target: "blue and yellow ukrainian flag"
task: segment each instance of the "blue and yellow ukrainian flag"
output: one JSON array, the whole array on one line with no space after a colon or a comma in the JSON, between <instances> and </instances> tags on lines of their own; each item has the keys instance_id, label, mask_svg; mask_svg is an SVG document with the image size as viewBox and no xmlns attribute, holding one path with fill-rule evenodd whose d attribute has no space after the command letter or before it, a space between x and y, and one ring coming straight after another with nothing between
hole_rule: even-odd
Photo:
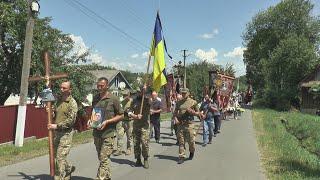
<instances>
[{"instance_id":1,"label":"blue and yellow ukrainian flag","mask_svg":"<svg viewBox=\"0 0 320 180\"><path fill-rule=\"evenodd\" d=\"M162 35L162 28L159 13L158 11L157 15L154 29L152 41L151 45L150 54L152 56L154 56L153 71L153 90L157 92L159 92L160 88L167 83L165 67L166 67L164 55L164 51L165 45L164 39Z\"/></svg>"}]
</instances>

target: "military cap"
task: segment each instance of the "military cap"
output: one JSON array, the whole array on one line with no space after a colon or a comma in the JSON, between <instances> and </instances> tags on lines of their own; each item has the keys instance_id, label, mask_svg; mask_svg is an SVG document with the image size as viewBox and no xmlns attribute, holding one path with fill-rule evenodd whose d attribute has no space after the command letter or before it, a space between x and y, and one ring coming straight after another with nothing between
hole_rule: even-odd
<instances>
[{"instance_id":1,"label":"military cap","mask_svg":"<svg viewBox=\"0 0 320 180\"><path fill-rule=\"evenodd\" d=\"M189 93L189 89L187 88L181 88L180 91L182 93Z\"/></svg>"}]
</instances>

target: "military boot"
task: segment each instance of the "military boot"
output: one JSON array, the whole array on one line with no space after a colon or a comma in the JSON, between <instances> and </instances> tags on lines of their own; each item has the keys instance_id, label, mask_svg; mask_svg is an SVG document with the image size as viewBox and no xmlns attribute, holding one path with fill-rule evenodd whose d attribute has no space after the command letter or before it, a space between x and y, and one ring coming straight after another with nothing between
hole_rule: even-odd
<instances>
[{"instance_id":1,"label":"military boot","mask_svg":"<svg viewBox=\"0 0 320 180\"><path fill-rule=\"evenodd\" d=\"M183 157L179 157L178 164L180 164L184 163L184 158Z\"/></svg>"},{"instance_id":2,"label":"military boot","mask_svg":"<svg viewBox=\"0 0 320 180\"><path fill-rule=\"evenodd\" d=\"M190 152L189 159L190 160L192 160L194 156L194 152Z\"/></svg>"},{"instance_id":3,"label":"military boot","mask_svg":"<svg viewBox=\"0 0 320 180\"><path fill-rule=\"evenodd\" d=\"M138 158L135 164L136 167L140 167L143 166L142 161L141 163L141 158Z\"/></svg>"},{"instance_id":4,"label":"military boot","mask_svg":"<svg viewBox=\"0 0 320 180\"><path fill-rule=\"evenodd\" d=\"M150 168L149 167L148 159L144 159L144 168L146 169Z\"/></svg>"}]
</instances>

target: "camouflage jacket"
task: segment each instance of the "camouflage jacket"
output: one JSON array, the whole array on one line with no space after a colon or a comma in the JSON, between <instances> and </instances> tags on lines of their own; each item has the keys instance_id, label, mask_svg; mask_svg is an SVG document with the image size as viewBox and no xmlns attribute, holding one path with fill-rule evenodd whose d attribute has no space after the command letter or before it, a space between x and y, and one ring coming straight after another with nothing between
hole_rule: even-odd
<instances>
[{"instance_id":1,"label":"camouflage jacket","mask_svg":"<svg viewBox=\"0 0 320 180\"><path fill-rule=\"evenodd\" d=\"M101 98L99 94L94 97L93 100L93 104L92 102L93 107L101 108L104 109L104 114L105 120L110 119L116 116L117 115L121 115L123 114L123 110L120 104L120 101L118 97L110 93L106 96L108 97ZM118 123L112 123L114 124L107 125L105 129L101 130L94 129L93 132L93 136L98 137L104 138L113 137L116 135L116 124Z\"/></svg>"},{"instance_id":2,"label":"camouflage jacket","mask_svg":"<svg viewBox=\"0 0 320 180\"><path fill-rule=\"evenodd\" d=\"M196 111L197 113L199 110L199 109L196 101L189 97L181 100L176 103L175 113L174 111L174 113L178 119L178 120L183 121L192 121L194 119L192 114L188 113L187 109L190 108Z\"/></svg>"},{"instance_id":3,"label":"camouflage jacket","mask_svg":"<svg viewBox=\"0 0 320 180\"><path fill-rule=\"evenodd\" d=\"M150 102L149 98L145 98L144 101L142 112L142 119L138 120L134 120L133 122L133 126L136 127L143 127L148 128L149 126L149 122L150 106ZM139 96L135 98L131 104L130 109L129 111L136 115L140 113L140 110L142 99L141 95L139 98Z\"/></svg>"},{"instance_id":4,"label":"camouflage jacket","mask_svg":"<svg viewBox=\"0 0 320 180\"><path fill-rule=\"evenodd\" d=\"M127 121L129 120L128 113L133 100L131 99L133 98L128 98L130 99L124 99L121 103L122 107L124 111L124 120L128 120Z\"/></svg>"},{"instance_id":5,"label":"camouflage jacket","mask_svg":"<svg viewBox=\"0 0 320 180\"><path fill-rule=\"evenodd\" d=\"M57 125L57 130L71 130L73 127L75 122L78 109L77 104L73 97L71 95L64 101L62 101L61 97L56 104L55 115L55 122Z\"/></svg>"}]
</instances>

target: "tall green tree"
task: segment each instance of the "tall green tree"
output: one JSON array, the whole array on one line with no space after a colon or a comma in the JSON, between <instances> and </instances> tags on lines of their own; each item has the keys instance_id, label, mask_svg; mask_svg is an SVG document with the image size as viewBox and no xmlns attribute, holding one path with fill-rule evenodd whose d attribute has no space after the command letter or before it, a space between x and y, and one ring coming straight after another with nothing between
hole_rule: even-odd
<instances>
[{"instance_id":1,"label":"tall green tree","mask_svg":"<svg viewBox=\"0 0 320 180\"><path fill-rule=\"evenodd\" d=\"M243 36L244 44L247 48L244 53L244 62L246 66L248 80L252 83L254 89L258 97L263 97L268 105L280 109L288 109L292 103L296 103L298 95L298 82L312 70L319 61L320 22L319 17L313 17L311 13L314 6L310 0L283 0L277 5L259 13L253 17L252 21L248 24Z\"/></svg>"},{"instance_id":2,"label":"tall green tree","mask_svg":"<svg viewBox=\"0 0 320 180\"><path fill-rule=\"evenodd\" d=\"M217 68L217 65L212 64L207 62L208 61L201 61L203 62L193 63L187 66L186 73L187 71L187 78L186 80L187 86L190 90L190 91L194 96L196 100L201 100L203 93L204 87L209 85L209 71Z\"/></svg>"},{"instance_id":3,"label":"tall green tree","mask_svg":"<svg viewBox=\"0 0 320 180\"><path fill-rule=\"evenodd\" d=\"M51 69L52 73L63 71L69 73L70 78L76 85L73 90L78 101L87 93L80 89L84 87L88 84L93 83L91 76L87 76L86 69L76 68L71 66L80 62L86 62L89 52L79 53L74 50L74 42L69 35L64 33L57 29L50 26L51 18L45 17L47 18L36 18L35 21L33 42L32 57L30 75L44 75L44 69L42 57L45 50L50 51L51 65ZM0 92L0 104L2 105L11 94L18 94L19 92L22 63L26 25L27 19L27 1L23 0L16 0L14 1L0 1ZM36 84L30 84L29 89L29 94L33 94L33 92L43 89L43 83ZM55 86L58 84L52 84Z\"/></svg>"}]
</instances>

